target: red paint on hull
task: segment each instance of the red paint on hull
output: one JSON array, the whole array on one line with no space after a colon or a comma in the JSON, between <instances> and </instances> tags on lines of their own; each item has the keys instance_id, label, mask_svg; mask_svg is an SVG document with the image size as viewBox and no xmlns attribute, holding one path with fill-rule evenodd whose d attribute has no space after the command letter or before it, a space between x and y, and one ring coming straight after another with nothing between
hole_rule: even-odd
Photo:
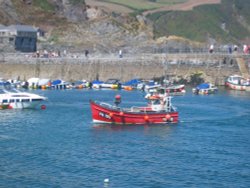
<instances>
[{"instance_id":1,"label":"red paint on hull","mask_svg":"<svg viewBox=\"0 0 250 188\"><path fill-rule=\"evenodd\" d=\"M234 90L243 91L250 90L250 86L243 85L235 84L228 82L226 82L225 85L231 89Z\"/></svg>"},{"instance_id":2,"label":"red paint on hull","mask_svg":"<svg viewBox=\"0 0 250 188\"><path fill-rule=\"evenodd\" d=\"M119 108L114 107L116 106L108 106L97 103L93 101L90 101L90 104L92 113L92 117L94 122L104 123L125 124L160 124L173 123L177 123L178 121L178 112L174 111L173 112L161 111L151 111L147 110L147 107L143 108L142 107L140 111L129 111Z\"/></svg>"}]
</instances>

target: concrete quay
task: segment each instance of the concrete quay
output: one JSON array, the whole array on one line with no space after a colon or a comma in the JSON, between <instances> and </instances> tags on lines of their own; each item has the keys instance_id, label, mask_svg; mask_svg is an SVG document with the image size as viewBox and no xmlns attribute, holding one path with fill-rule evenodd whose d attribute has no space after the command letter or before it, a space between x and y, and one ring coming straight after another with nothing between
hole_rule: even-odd
<instances>
[{"instance_id":1,"label":"concrete quay","mask_svg":"<svg viewBox=\"0 0 250 188\"><path fill-rule=\"evenodd\" d=\"M206 53L194 53L150 54L124 54L123 58L113 55L100 55L92 54L88 58L81 54L67 54L67 56L52 58L41 58L31 57L31 54L0 54L0 77L8 79L15 79L19 77L22 80L34 77L56 79L61 79L69 81L80 80L93 80L98 78L101 80L106 80L109 78L116 78L125 81L135 78L151 79L164 76L176 79L189 79L192 74L200 72L205 79L205 80L219 85L223 85L226 78L230 75L235 74L244 75L245 77L249 77L250 54L236 54L216 53L212 54Z\"/></svg>"}]
</instances>

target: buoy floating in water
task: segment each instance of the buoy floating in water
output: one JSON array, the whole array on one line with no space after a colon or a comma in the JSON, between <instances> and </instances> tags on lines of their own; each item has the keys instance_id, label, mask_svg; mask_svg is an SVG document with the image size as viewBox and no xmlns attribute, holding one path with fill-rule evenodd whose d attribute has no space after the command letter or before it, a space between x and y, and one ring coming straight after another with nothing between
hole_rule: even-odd
<instances>
[{"instance_id":1,"label":"buoy floating in water","mask_svg":"<svg viewBox=\"0 0 250 188\"><path fill-rule=\"evenodd\" d=\"M104 180L104 188L108 188L109 186L109 180L110 179L106 178Z\"/></svg>"},{"instance_id":2,"label":"buoy floating in water","mask_svg":"<svg viewBox=\"0 0 250 188\"><path fill-rule=\"evenodd\" d=\"M109 183L109 179L107 178L105 178L104 181L104 183Z\"/></svg>"},{"instance_id":3,"label":"buoy floating in water","mask_svg":"<svg viewBox=\"0 0 250 188\"><path fill-rule=\"evenodd\" d=\"M46 105L41 105L41 109L44 110L46 109Z\"/></svg>"}]
</instances>

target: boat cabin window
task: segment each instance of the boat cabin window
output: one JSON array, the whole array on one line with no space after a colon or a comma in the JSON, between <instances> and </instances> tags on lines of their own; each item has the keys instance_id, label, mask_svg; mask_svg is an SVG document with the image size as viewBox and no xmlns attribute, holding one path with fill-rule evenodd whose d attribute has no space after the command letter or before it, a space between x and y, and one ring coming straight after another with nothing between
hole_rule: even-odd
<instances>
[{"instance_id":1,"label":"boat cabin window","mask_svg":"<svg viewBox=\"0 0 250 188\"><path fill-rule=\"evenodd\" d=\"M32 99L32 101L41 101L41 99Z\"/></svg>"},{"instance_id":2,"label":"boat cabin window","mask_svg":"<svg viewBox=\"0 0 250 188\"><path fill-rule=\"evenodd\" d=\"M165 93L165 89L159 89L158 93L159 91L159 94L164 94Z\"/></svg>"},{"instance_id":3,"label":"boat cabin window","mask_svg":"<svg viewBox=\"0 0 250 188\"><path fill-rule=\"evenodd\" d=\"M30 97L27 95L21 95L17 94L19 95L16 94L11 96L14 97Z\"/></svg>"},{"instance_id":4,"label":"boat cabin window","mask_svg":"<svg viewBox=\"0 0 250 188\"><path fill-rule=\"evenodd\" d=\"M10 99L11 104L12 103L16 101L14 99Z\"/></svg>"},{"instance_id":5,"label":"boat cabin window","mask_svg":"<svg viewBox=\"0 0 250 188\"><path fill-rule=\"evenodd\" d=\"M3 103L7 103L9 101L7 99L3 99L2 102Z\"/></svg>"},{"instance_id":6,"label":"boat cabin window","mask_svg":"<svg viewBox=\"0 0 250 188\"><path fill-rule=\"evenodd\" d=\"M154 106L155 105L161 104L159 99L155 99L157 100L151 100L151 102Z\"/></svg>"},{"instance_id":7,"label":"boat cabin window","mask_svg":"<svg viewBox=\"0 0 250 188\"><path fill-rule=\"evenodd\" d=\"M29 102L31 100L27 99L22 99L22 102Z\"/></svg>"}]
</instances>

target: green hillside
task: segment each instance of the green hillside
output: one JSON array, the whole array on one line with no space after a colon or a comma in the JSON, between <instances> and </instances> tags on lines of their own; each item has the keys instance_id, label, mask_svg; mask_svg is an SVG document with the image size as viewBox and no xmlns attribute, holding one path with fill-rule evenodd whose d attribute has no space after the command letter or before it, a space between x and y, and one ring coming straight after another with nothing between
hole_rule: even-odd
<instances>
[{"instance_id":1,"label":"green hillside","mask_svg":"<svg viewBox=\"0 0 250 188\"><path fill-rule=\"evenodd\" d=\"M107 2L113 3L121 5L126 6L135 10L139 11L152 9L159 8L163 6L176 4L181 3L183 3L187 1L188 0L104 0Z\"/></svg>"},{"instance_id":2,"label":"green hillside","mask_svg":"<svg viewBox=\"0 0 250 188\"><path fill-rule=\"evenodd\" d=\"M218 5L206 5L194 8L194 10L190 11L177 11L161 12L153 14L147 17L154 22L154 31L155 37L167 36L171 35L175 35L198 41L206 41L209 37L215 39L220 42L234 42L245 39L250 36L250 0L222 0L222 4Z\"/></svg>"},{"instance_id":3,"label":"green hillside","mask_svg":"<svg viewBox=\"0 0 250 188\"><path fill-rule=\"evenodd\" d=\"M65 41L72 39L72 43L78 43L80 39L74 36L85 34L88 37L81 37L84 43L84 39L92 37L94 35L88 36L88 33L98 33L98 37L102 38L107 32L113 37L112 32L116 33L119 31L135 34L143 31L151 40L153 35L155 38L174 35L196 41L202 42L206 42L210 39L214 39L219 42L224 43L240 43L246 39L250 40L250 0L222 0L222 4L204 5L200 6L188 11L171 11L143 14L145 9L153 9L157 11L157 7L167 7L172 4L180 5L188 0L105 0L100 2L105 3L108 8L103 12L99 12L101 16L98 19L94 18L92 20L88 18L83 10L88 10L89 5L85 4L85 0L67 0L63 1L47 0L32 0L32 3L25 3L25 0L21 1L11 0L12 4L2 3L0 7L0 17L1 24L8 25L18 23L33 25L44 29L49 37L49 41L53 39L53 42L65 37ZM121 6L111 6L115 4L131 7L135 13L119 14L119 10ZM153 25L153 30L149 21L141 18L135 17L137 14L146 15ZM108 23L101 30L96 23L101 20ZM209 2L204 0L199 0L199 2ZM93 24L93 27L87 27L89 24ZM104 12L108 10L113 10L109 12ZM72 33L77 30L78 33Z\"/></svg>"}]
</instances>

